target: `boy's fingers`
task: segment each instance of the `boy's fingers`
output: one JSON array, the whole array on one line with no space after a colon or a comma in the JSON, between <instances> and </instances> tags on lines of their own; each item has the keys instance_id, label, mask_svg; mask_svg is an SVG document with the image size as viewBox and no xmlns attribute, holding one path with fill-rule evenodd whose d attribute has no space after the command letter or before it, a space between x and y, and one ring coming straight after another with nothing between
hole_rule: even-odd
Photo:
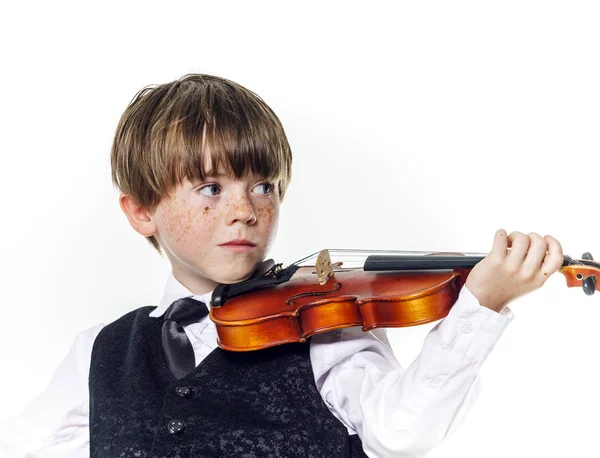
<instances>
[{"instance_id":1,"label":"boy's fingers","mask_svg":"<svg viewBox=\"0 0 600 458\"><path fill-rule=\"evenodd\" d=\"M523 269L532 273L538 273L547 254L548 244L546 240L537 233L531 233L527 235L530 239L530 243L525 260L523 264Z\"/></svg>"},{"instance_id":2,"label":"boy's fingers","mask_svg":"<svg viewBox=\"0 0 600 458\"><path fill-rule=\"evenodd\" d=\"M495 234L492 248L490 254L491 255L500 259L504 259L506 255L508 246L507 234L505 230L499 228Z\"/></svg>"},{"instance_id":3,"label":"boy's fingers","mask_svg":"<svg viewBox=\"0 0 600 458\"><path fill-rule=\"evenodd\" d=\"M548 244L548 253L546 256L542 265L542 272L544 276L549 276L556 272L560 268L564 262L564 256L561 244L552 236L546 235L544 238Z\"/></svg>"},{"instance_id":4,"label":"boy's fingers","mask_svg":"<svg viewBox=\"0 0 600 458\"><path fill-rule=\"evenodd\" d=\"M507 237L509 245L511 249L507 256L507 260L514 269L519 269L523 263L527 254L530 244L531 240L528 236L518 231L514 231Z\"/></svg>"}]
</instances>

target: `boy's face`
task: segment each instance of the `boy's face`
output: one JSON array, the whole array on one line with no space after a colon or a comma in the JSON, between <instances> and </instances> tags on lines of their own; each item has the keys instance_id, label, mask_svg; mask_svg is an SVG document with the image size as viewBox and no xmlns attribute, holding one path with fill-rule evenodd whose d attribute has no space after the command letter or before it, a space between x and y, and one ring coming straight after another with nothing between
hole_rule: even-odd
<instances>
[{"instance_id":1,"label":"boy's face","mask_svg":"<svg viewBox=\"0 0 600 458\"><path fill-rule=\"evenodd\" d=\"M273 183L253 175L239 179L217 172L202 182L185 180L173 190L170 197L162 199L150 217L156 229L155 236L171 262L174 276L185 286L196 294L208 292L219 283L234 283L247 279L263 259L275 237L278 221L280 203L277 190Z\"/></svg>"}]
</instances>

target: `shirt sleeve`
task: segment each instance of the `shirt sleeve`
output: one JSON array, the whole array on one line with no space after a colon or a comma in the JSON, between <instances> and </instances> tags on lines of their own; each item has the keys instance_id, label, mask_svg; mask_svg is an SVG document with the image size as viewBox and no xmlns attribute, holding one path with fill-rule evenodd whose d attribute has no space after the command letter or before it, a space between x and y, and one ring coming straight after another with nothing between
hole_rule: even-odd
<instances>
[{"instance_id":1,"label":"shirt sleeve","mask_svg":"<svg viewBox=\"0 0 600 458\"><path fill-rule=\"evenodd\" d=\"M7 458L89 458L89 395L88 380L93 342L104 325L98 325L81 332L77 335L68 353L55 372L48 386L28 405L20 416L7 419L0 424L0 456Z\"/></svg>"},{"instance_id":2,"label":"shirt sleeve","mask_svg":"<svg viewBox=\"0 0 600 458\"><path fill-rule=\"evenodd\" d=\"M470 409L478 393L480 367L513 317L512 312L506 307L500 314L482 306L467 288L463 287L456 302L445 319L441 320L428 334L418 357L406 368L400 367L383 328L364 333L358 326L314 336L311 340L311 358L316 384L325 402L333 413L347 428L350 434L358 434L368 457L422 457L456 429Z\"/></svg>"}]
</instances>

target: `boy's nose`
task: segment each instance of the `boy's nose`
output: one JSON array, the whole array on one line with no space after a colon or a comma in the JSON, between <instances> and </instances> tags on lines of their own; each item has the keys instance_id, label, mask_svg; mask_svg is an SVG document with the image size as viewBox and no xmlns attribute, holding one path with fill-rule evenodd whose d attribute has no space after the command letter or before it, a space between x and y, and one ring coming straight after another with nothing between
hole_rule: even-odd
<instances>
[{"instance_id":1,"label":"boy's nose","mask_svg":"<svg viewBox=\"0 0 600 458\"><path fill-rule=\"evenodd\" d=\"M254 209L250 201L247 196L239 196L230 203L231 211L230 218L231 224L237 222L241 222L245 224L252 224L256 223L257 219Z\"/></svg>"}]
</instances>

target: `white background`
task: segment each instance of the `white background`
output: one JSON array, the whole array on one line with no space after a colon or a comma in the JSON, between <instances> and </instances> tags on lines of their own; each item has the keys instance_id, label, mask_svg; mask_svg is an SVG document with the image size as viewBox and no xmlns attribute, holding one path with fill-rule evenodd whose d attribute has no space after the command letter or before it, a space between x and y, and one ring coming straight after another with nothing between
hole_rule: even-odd
<instances>
[{"instance_id":1,"label":"white background","mask_svg":"<svg viewBox=\"0 0 600 458\"><path fill-rule=\"evenodd\" d=\"M270 256L286 264L325 247L488 252L496 228L554 235L574 258L589 250L600 258L598 191L600 96L600 6L596 1L519 1L495 2L257 2L98 2L95 7L83 2L25 2L0 8L2 158L0 172L2 262L0 268L2 318L0 322L0 419L19 413L46 385L78 331L101 322L108 323L129 310L159 301L169 266L126 222L110 180L109 150L118 118L134 94L145 85L167 82L191 72L210 73L236 81L261 95L283 121L294 155L293 178L283 206L278 240ZM516 317L482 368L482 395L460 429L429 457L600 456L600 443L596 440L600 405L597 325L600 314L600 295L586 297L580 289L567 289L563 275L557 274L541 289L511 304ZM431 325L389 331L401 363L410 364Z\"/></svg>"}]
</instances>

